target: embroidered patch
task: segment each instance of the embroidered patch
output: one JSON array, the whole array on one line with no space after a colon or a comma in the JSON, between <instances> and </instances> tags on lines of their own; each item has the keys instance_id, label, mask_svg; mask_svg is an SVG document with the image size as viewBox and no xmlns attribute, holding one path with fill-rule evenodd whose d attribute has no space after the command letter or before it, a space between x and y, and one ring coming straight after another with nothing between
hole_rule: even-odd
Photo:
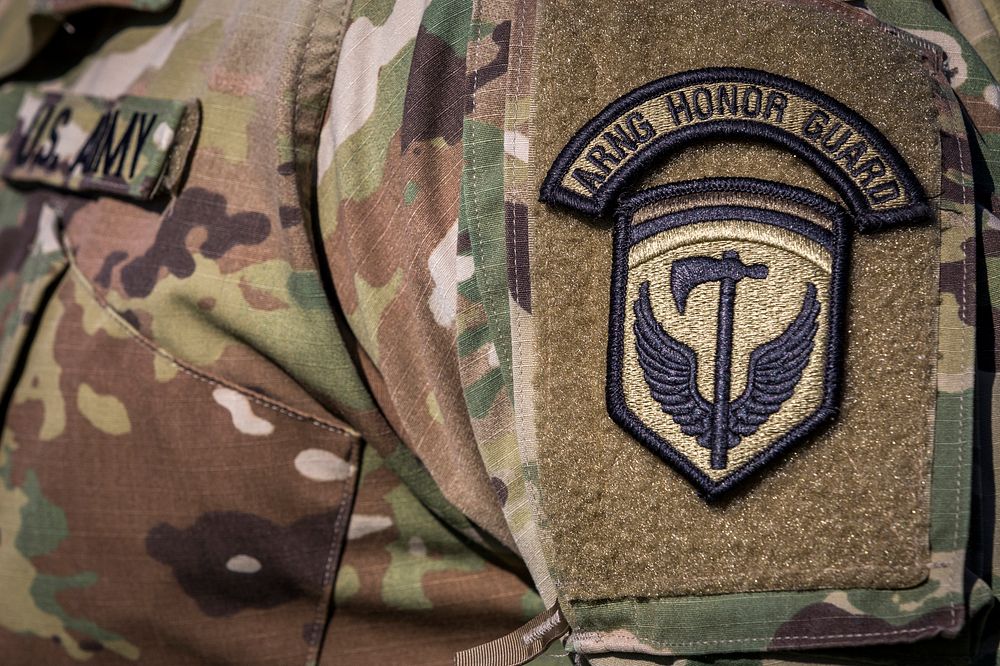
<instances>
[{"instance_id":1,"label":"embroidered patch","mask_svg":"<svg viewBox=\"0 0 1000 666\"><path fill-rule=\"evenodd\" d=\"M543 183L539 200L597 216L614 210L613 267L606 388L607 409L615 422L690 480L707 500L719 497L836 415L839 400L845 288L852 220L862 233L926 219L931 213L921 186L898 152L876 128L858 114L827 95L800 82L758 70L713 67L674 75L644 85L616 100L578 131L554 162ZM804 189L751 178L709 178L657 187L620 198L627 185L664 154L699 140L735 138L774 142L809 162L839 194L845 207Z\"/></svg>"},{"instance_id":2,"label":"embroidered patch","mask_svg":"<svg viewBox=\"0 0 1000 666\"><path fill-rule=\"evenodd\" d=\"M124 97L114 100L59 93L27 94L24 98L0 156L0 173L9 180L30 183L40 183L77 191L98 191L147 201L164 192L173 190L179 181L198 127L200 117L198 103L136 97Z\"/></svg>"},{"instance_id":3,"label":"embroidered patch","mask_svg":"<svg viewBox=\"0 0 1000 666\"><path fill-rule=\"evenodd\" d=\"M578 131L554 163L541 189L541 201L561 204L590 215L605 215L628 179L666 152L709 137L744 137L777 143L810 162L843 197L862 231L921 219L928 214L925 198L915 176L886 138L860 115L825 94L797 81L758 70L731 68L710 68L670 76L643 86L619 98Z\"/></svg>"},{"instance_id":4,"label":"embroidered patch","mask_svg":"<svg viewBox=\"0 0 1000 666\"><path fill-rule=\"evenodd\" d=\"M806 435L835 413L839 382L844 283L849 241L846 212L836 204L804 190L753 179L708 179L647 189L621 202L615 222L607 388L608 410L617 423L681 472L709 498L721 494Z\"/></svg>"}]
</instances>

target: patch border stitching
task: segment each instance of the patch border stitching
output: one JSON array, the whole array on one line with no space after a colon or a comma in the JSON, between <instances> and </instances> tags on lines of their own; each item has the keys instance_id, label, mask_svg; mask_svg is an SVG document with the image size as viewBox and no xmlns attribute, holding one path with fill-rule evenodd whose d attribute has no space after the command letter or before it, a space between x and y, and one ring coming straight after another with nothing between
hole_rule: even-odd
<instances>
[{"instance_id":1,"label":"patch border stitching","mask_svg":"<svg viewBox=\"0 0 1000 666\"><path fill-rule=\"evenodd\" d=\"M924 191L908 165L888 139L864 117L827 94L799 81L760 70L746 68L717 67L687 71L661 78L634 89L613 101L577 131L555 159L542 184L538 201L551 204L559 204L593 216L605 215L627 182L666 153L693 142L714 137L732 138L742 136L762 139L778 144L811 164L847 201L861 231L868 232L919 220L931 214ZM874 211L854 184L835 167L833 162L819 150L788 132L760 122L743 119L708 120L692 126L682 127L653 139L650 147L638 153L607 179L596 195L586 197L564 187L561 182L583 148L626 110L669 91L701 83L716 83L725 80L735 80L787 90L834 112L851 121L862 136L877 148L898 176L901 187L912 203L898 210Z\"/></svg>"},{"instance_id":2,"label":"patch border stitching","mask_svg":"<svg viewBox=\"0 0 1000 666\"><path fill-rule=\"evenodd\" d=\"M605 395L606 407L612 420L691 482L706 501L716 500L799 442L837 414L840 397L843 359L844 306L846 302L847 274L849 270L851 238L848 212L836 203L806 190L778 183L750 178L704 178L664 185L644 190L621 200L615 216ZM833 261L829 294L829 327L824 374L824 396L819 408L808 417L720 482L713 481L660 436L646 426L625 404L623 375L625 300L627 276L628 226L634 213L642 207L661 200L711 192L723 192L764 195L808 206L828 217L833 223Z\"/></svg>"}]
</instances>

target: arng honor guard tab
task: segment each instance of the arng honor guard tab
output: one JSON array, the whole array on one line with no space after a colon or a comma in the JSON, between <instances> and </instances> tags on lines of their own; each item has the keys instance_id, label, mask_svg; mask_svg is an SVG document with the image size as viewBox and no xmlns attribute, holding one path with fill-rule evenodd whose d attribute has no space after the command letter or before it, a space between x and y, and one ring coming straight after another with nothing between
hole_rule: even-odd
<instances>
[{"instance_id":1,"label":"arng honor guard tab","mask_svg":"<svg viewBox=\"0 0 1000 666\"><path fill-rule=\"evenodd\" d=\"M708 500L720 496L836 415L841 378L844 295L852 220L862 232L919 220L929 213L921 186L898 152L878 130L857 113L815 89L788 78L750 69L716 68L681 73L644 85L616 100L578 131L555 161L541 188L541 200L600 216L614 206L615 220L606 395L608 411L614 421L689 479ZM851 211L806 190L752 178L705 179L662 186L619 197L626 185L663 154L697 140L755 138L777 143L810 162L850 206Z\"/></svg>"},{"instance_id":2,"label":"arng honor guard tab","mask_svg":"<svg viewBox=\"0 0 1000 666\"><path fill-rule=\"evenodd\" d=\"M881 133L861 116L824 93L792 79L757 70L737 68L708 68L670 76L637 88L607 106L598 116L581 128L555 161L542 187L541 201L563 204L592 215L605 214L624 184L664 153L694 141L715 138L755 138L777 143L810 162L850 203L858 224L863 230L919 219L929 212L921 189L910 169Z\"/></svg>"}]
</instances>

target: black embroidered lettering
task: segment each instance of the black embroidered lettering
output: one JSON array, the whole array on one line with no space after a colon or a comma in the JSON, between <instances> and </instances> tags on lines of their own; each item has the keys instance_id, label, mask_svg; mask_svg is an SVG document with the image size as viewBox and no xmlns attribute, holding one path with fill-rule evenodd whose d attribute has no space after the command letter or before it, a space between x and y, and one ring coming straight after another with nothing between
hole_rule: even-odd
<instances>
[{"instance_id":1,"label":"black embroidered lettering","mask_svg":"<svg viewBox=\"0 0 1000 666\"><path fill-rule=\"evenodd\" d=\"M651 123L639 112L633 112L627 116L626 121L629 127L632 131L633 136L637 143L644 143L655 136L657 132Z\"/></svg>"},{"instance_id":2,"label":"black embroidered lettering","mask_svg":"<svg viewBox=\"0 0 1000 666\"><path fill-rule=\"evenodd\" d=\"M614 167L620 163L620 159L608 154L606 150L603 146L596 146L589 151L587 157L588 161L606 175L613 171ZM608 164L610 161L610 167Z\"/></svg>"},{"instance_id":3,"label":"black embroidered lettering","mask_svg":"<svg viewBox=\"0 0 1000 666\"><path fill-rule=\"evenodd\" d=\"M738 111L737 92L737 86L733 85L731 86L719 86L717 90L717 106L719 115L726 113L733 116L737 115Z\"/></svg>"},{"instance_id":4,"label":"black embroidered lettering","mask_svg":"<svg viewBox=\"0 0 1000 666\"><path fill-rule=\"evenodd\" d=\"M148 123L146 123L147 117L146 113L139 114L139 125L134 152L129 172L129 179L133 178L141 154L146 141L157 119L157 114L149 114L148 119Z\"/></svg>"},{"instance_id":5,"label":"black embroidered lettering","mask_svg":"<svg viewBox=\"0 0 1000 666\"><path fill-rule=\"evenodd\" d=\"M714 111L711 93L708 88L697 88L693 94L693 106L695 113L700 119L705 120L712 116Z\"/></svg>"},{"instance_id":6,"label":"black embroidered lettering","mask_svg":"<svg viewBox=\"0 0 1000 666\"><path fill-rule=\"evenodd\" d=\"M20 166L28 162L36 150L42 135L47 126L52 114L54 110L54 105L46 103L33 116L25 135L15 154L15 163Z\"/></svg>"},{"instance_id":7,"label":"black embroidered lettering","mask_svg":"<svg viewBox=\"0 0 1000 666\"><path fill-rule=\"evenodd\" d=\"M77 167L81 167L84 175L89 175L96 170L98 162L103 154L103 146L110 122L111 112L102 115L97 125L88 137L84 145L80 150L70 167L69 172L75 171Z\"/></svg>"},{"instance_id":8,"label":"black embroidered lettering","mask_svg":"<svg viewBox=\"0 0 1000 666\"><path fill-rule=\"evenodd\" d=\"M750 117L755 117L760 113L762 102L763 92L759 87L753 86L749 86L744 90L742 102L742 107L743 115Z\"/></svg>"},{"instance_id":9,"label":"black embroidered lettering","mask_svg":"<svg viewBox=\"0 0 1000 666\"><path fill-rule=\"evenodd\" d=\"M870 182L885 174L885 165L879 157L873 157L861 165L854 174L858 179L858 183L862 188L867 187Z\"/></svg>"},{"instance_id":10,"label":"black embroidered lettering","mask_svg":"<svg viewBox=\"0 0 1000 666\"><path fill-rule=\"evenodd\" d=\"M812 166L832 186L851 210L861 231L872 231L925 218L929 209L922 188L896 148L868 120L825 93L796 80L753 69L714 67L675 74L651 81L615 99L578 131L554 161L541 187L540 201L557 203L590 215L608 215L624 192L640 185L639 180L665 156L689 146L711 141L762 141L790 151Z\"/></svg>"},{"instance_id":11,"label":"black embroidered lettering","mask_svg":"<svg viewBox=\"0 0 1000 666\"><path fill-rule=\"evenodd\" d=\"M817 108L809 115L802 128L802 132L805 137L812 139L818 138L824 131L827 123L830 119L829 115Z\"/></svg>"},{"instance_id":12,"label":"black embroidered lettering","mask_svg":"<svg viewBox=\"0 0 1000 666\"><path fill-rule=\"evenodd\" d=\"M680 118L682 111L686 119L685 122L690 122L693 118L690 104L686 96L683 92L666 95L666 101L673 118L675 126L681 124Z\"/></svg>"},{"instance_id":13,"label":"black embroidered lettering","mask_svg":"<svg viewBox=\"0 0 1000 666\"><path fill-rule=\"evenodd\" d=\"M121 177L126 155L130 146L138 115L133 113L126 128L116 145L114 139L115 129L118 117L117 110L112 118L111 124L104 147L104 156L103 175L108 176L112 174L116 177Z\"/></svg>"},{"instance_id":14,"label":"black embroidered lettering","mask_svg":"<svg viewBox=\"0 0 1000 666\"><path fill-rule=\"evenodd\" d=\"M843 161L848 170L853 174L858 162L868 149L867 143L863 140L859 140L850 146L842 150L835 158L839 161Z\"/></svg>"},{"instance_id":15,"label":"black embroidered lettering","mask_svg":"<svg viewBox=\"0 0 1000 666\"><path fill-rule=\"evenodd\" d=\"M900 189L898 184L895 180L891 180L874 186L867 189L866 194L873 203L878 204L887 202L900 197Z\"/></svg>"},{"instance_id":16,"label":"black embroidered lettering","mask_svg":"<svg viewBox=\"0 0 1000 666\"><path fill-rule=\"evenodd\" d=\"M575 168L572 173L572 177L592 193L596 193L604 181L604 177L599 173L594 172L579 168Z\"/></svg>"},{"instance_id":17,"label":"black embroidered lettering","mask_svg":"<svg viewBox=\"0 0 1000 666\"><path fill-rule=\"evenodd\" d=\"M616 124L611 131L605 132L603 137L609 146L614 150L617 157L621 160L628 154L636 150L637 142L629 134L621 124Z\"/></svg>"},{"instance_id":18,"label":"black embroidered lettering","mask_svg":"<svg viewBox=\"0 0 1000 666\"><path fill-rule=\"evenodd\" d=\"M72 117L72 111L70 108L64 108L56 117L53 121L50 127L48 143L47 147L36 155L34 163L47 170L53 170L57 166L58 158L57 148L59 139L59 131L60 127L66 125Z\"/></svg>"},{"instance_id":19,"label":"black embroidered lettering","mask_svg":"<svg viewBox=\"0 0 1000 666\"><path fill-rule=\"evenodd\" d=\"M773 110L775 116L774 122L779 124L782 122L784 112L787 106L787 96L777 91L773 91L768 94L765 106L764 118L770 121Z\"/></svg>"},{"instance_id":20,"label":"black embroidered lettering","mask_svg":"<svg viewBox=\"0 0 1000 666\"><path fill-rule=\"evenodd\" d=\"M840 133L839 138L834 138L836 134L843 126L842 122L838 121L831 126L821 141L821 145L828 153L836 153L853 134L853 130L846 128Z\"/></svg>"}]
</instances>

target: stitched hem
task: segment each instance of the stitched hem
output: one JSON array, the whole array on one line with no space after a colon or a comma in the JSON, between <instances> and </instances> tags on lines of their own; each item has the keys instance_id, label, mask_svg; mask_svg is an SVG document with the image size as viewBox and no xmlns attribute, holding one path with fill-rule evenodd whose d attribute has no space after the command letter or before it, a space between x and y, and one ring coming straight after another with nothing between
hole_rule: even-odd
<instances>
[{"instance_id":1,"label":"stitched hem","mask_svg":"<svg viewBox=\"0 0 1000 666\"><path fill-rule=\"evenodd\" d=\"M304 190L314 202L316 195L316 158L324 114L320 113L308 145L310 155L307 174L302 173L302 162L297 149L300 142L304 143L305 133L301 125L300 108L302 104L303 80L318 75L323 87L323 109L328 107L336 70L353 0L343 0L333 40L332 53L329 57L321 53L318 58L325 64L312 68L307 75L307 59L315 56L312 52L312 45L323 10L323 0L316 0L310 21L310 27L299 56L292 88L293 92L290 117L290 135L298 140L293 141L294 153L293 161L296 172L296 187L303 216L307 223L312 209L311 201L305 200ZM353 504L353 493L349 498L346 484L335 526L334 537L330 544L324 571L322 593L314 610L312 630L315 638L306 655L305 666L312 666L318 662L322 652L326 628L324 620L332 606L334 592L333 585L343 549L344 535L342 531L350 513L349 509ZM322 262L325 255L322 236L318 229L317 220L312 220L316 234L309 234L315 246L313 255L317 262ZM308 176L308 182L304 182L303 175Z\"/></svg>"},{"instance_id":2,"label":"stitched hem","mask_svg":"<svg viewBox=\"0 0 1000 666\"><path fill-rule=\"evenodd\" d=\"M957 623L952 619L955 614L954 605L950 608L949 622L945 624L934 624L921 627L901 628L889 631L857 632L819 635L783 636L779 637L767 636L733 639L719 639L699 641L673 642L656 642L653 648L666 654L672 649L697 646L727 645L739 649L758 651L762 649L761 642L777 643L791 641L826 641L834 639L877 638L894 636L911 635L926 637L957 628ZM585 654L622 650L635 651L630 641L624 646L612 640L618 631L606 632L583 632L574 634L574 645L576 649ZM918 619L919 613L881 619L892 620ZM579 642L592 642L594 647L580 646Z\"/></svg>"},{"instance_id":3,"label":"stitched hem","mask_svg":"<svg viewBox=\"0 0 1000 666\"><path fill-rule=\"evenodd\" d=\"M206 373L191 366L173 356L137 331L115 311L107 301L96 292L78 266L67 248L66 252L70 269L78 284L84 287L94 300L101 306L102 310L128 334L131 339L161 357L169 361L173 367L199 380L212 385L225 387L240 393L256 404L270 409L287 417L306 422L317 427L344 435L356 439L360 439L360 434L351 428L331 423L300 411L282 403L266 398L235 383Z\"/></svg>"},{"instance_id":4,"label":"stitched hem","mask_svg":"<svg viewBox=\"0 0 1000 666\"><path fill-rule=\"evenodd\" d=\"M788 574L804 575L813 574L848 574L858 572L884 573L917 572L926 572L932 569L945 569L953 567L951 562L927 562L917 561L903 566L865 566L838 568L799 569L788 569L772 570L776 576ZM844 588L835 586L815 587L804 586L798 590L779 587L769 590L765 587L735 594L751 594L773 592L813 591L826 589L836 591ZM718 580L717 577L699 577L686 579L686 581L694 584ZM734 594L730 591L726 591L714 593L702 590L696 593L689 593L695 596L700 596L716 594ZM585 581L563 580L562 585L584 585ZM574 599L571 601L589 604L597 603L598 599ZM613 602L626 601L628 597L610 599ZM682 597L686 593L677 593Z\"/></svg>"}]
</instances>

